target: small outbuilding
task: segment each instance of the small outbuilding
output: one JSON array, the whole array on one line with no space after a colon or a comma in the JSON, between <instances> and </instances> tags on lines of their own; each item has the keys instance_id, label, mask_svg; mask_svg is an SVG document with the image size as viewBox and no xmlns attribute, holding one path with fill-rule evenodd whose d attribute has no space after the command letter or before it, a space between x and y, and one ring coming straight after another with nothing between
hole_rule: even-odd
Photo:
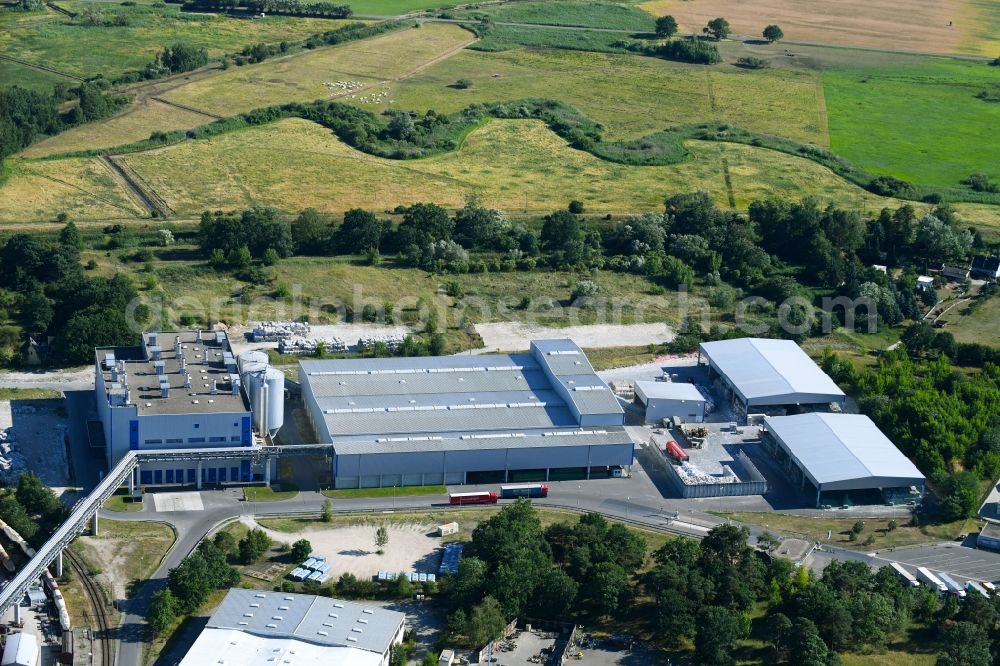
<instances>
[{"instance_id":1,"label":"small outbuilding","mask_svg":"<svg viewBox=\"0 0 1000 666\"><path fill-rule=\"evenodd\" d=\"M926 291L932 289L934 281L932 277L922 275L917 277L916 284L917 288L921 290Z\"/></svg>"},{"instance_id":2,"label":"small outbuilding","mask_svg":"<svg viewBox=\"0 0 1000 666\"><path fill-rule=\"evenodd\" d=\"M972 259L971 274L973 278L993 280L1000 278L1000 257L992 256L977 256Z\"/></svg>"},{"instance_id":3,"label":"small outbuilding","mask_svg":"<svg viewBox=\"0 0 1000 666\"><path fill-rule=\"evenodd\" d=\"M982 529L977 537L976 546L981 549L1000 551L1000 525L989 520Z\"/></svg>"},{"instance_id":4,"label":"small outbuilding","mask_svg":"<svg viewBox=\"0 0 1000 666\"><path fill-rule=\"evenodd\" d=\"M686 422L703 422L705 417L706 399L694 384L674 382L639 381L635 383L636 401L645 407L645 420L647 424L660 423L664 418L679 417Z\"/></svg>"}]
</instances>

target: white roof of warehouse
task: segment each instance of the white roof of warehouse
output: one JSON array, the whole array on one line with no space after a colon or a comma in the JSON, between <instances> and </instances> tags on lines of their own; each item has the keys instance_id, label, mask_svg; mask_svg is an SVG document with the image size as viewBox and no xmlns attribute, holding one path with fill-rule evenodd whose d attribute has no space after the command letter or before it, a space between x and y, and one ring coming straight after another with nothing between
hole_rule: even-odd
<instances>
[{"instance_id":1,"label":"white roof of warehouse","mask_svg":"<svg viewBox=\"0 0 1000 666\"><path fill-rule=\"evenodd\" d=\"M695 385L685 382L636 381L635 385L636 391L647 399L679 400L705 402L705 398Z\"/></svg>"},{"instance_id":2,"label":"white roof of warehouse","mask_svg":"<svg viewBox=\"0 0 1000 666\"><path fill-rule=\"evenodd\" d=\"M899 487L924 483L925 476L896 447L867 416L852 414L807 413L790 416L766 417L765 422L768 429L795 460L814 484L826 490L867 488L872 487Z\"/></svg>"},{"instance_id":3,"label":"white roof of warehouse","mask_svg":"<svg viewBox=\"0 0 1000 666\"><path fill-rule=\"evenodd\" d=\"M262 637L235 630L206 628L201 633L179 666L215 666L222 664L244 666L273 666L283 664L293 664L297 666L380 666L381 655L369 651L347 647L320 646L293 639Z\"/></svg>"},{"instance_id":4,"label":"white roof of warehouse","mask_svg":"<svg viewBox=\"0 0 1000 666\"><path fill-rule=\"evenodd\" d=\"M739 394L752 405L814 403L840 401L846 395L794 341L773 339L741 338L701 343L699 347L714 368L726 377Z\"/></svg>"}]
</instances>

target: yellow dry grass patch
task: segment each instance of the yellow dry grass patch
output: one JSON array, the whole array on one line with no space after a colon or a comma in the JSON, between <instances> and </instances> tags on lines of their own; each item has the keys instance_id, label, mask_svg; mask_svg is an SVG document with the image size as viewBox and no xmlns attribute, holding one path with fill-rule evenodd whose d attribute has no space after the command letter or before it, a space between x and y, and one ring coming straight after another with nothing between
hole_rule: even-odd
<instances>
[{"instance_id":1,"label":"yellow dry grass patch","mask_svg":"<svg viewBox=\"0 0 1000 666\"><path fill-rule=\"evenodd\" d=\"M60 212L66 212L72 220L98 220L145 217L146 212L116 180L108 169L98 160L90 158L34 162L12 161L12 174L0 187L0 223L49 222Z\"/></svg>"},{"instance_id":2,"label":"yellow dry grass patch","mask_svg":"<svg viewBox=\"0 0 1000 666\"><path fill-rule=\"evenodd\" d=\"M679 23L681 33L700 33L709 20L722 15L729 21L736 35L760 36L765 25L774 23L781 26L786 39L903 50L954 53L964 52L982 53L981 44L968 44L966 35L983 34L982 26L976 24L981 12L970 10L969 5L985 5L993 0L908 0L903 8L897 0L840 0L816 3L797 0L747 0L735 3L730 0L651 0L638 6L655 15L673 15ZM995 51L997 37L993 33L993 46Z\"/></svg>"},{"instance_id":3,"label":"yellow dry grass patch","mask_svg":"<svg viewBox=\"0 0 1000 666\"><path fill-rule=\"evenodd\" d=\"M342 93L343 89L326 86L327 82L356 81L368 87L379 81L400 78L460 48L474 40L471 33L455 25L445 24L426 24L420 28L403 30L337 47L322 48L249 66L234 68L174 89L165 95L168 100L221 115L230 115L269 105L326 98Z\"/></svg>"},{"instance_id":4,"label":"yellow dry grass patch","mask_svg":"<svg viewBox=\"0 0 1000 666\"><path fill-rule=\"evenodd\" d=\"M659 209L667 195L701 189L709 191L720 205L729 205L720 153L729 161L737 207L744 207L749 200L773 194L796 198L806 192L837 201L861 201L873 208L896 203L868 194L808 160L748 146L690 142L693 160L679 165L660 167L638 167L610 163L572 148L540 122L494 120L471 134L459 151L420 160L400 161L369 156L345 145L324 128L304 120L289 119L264 127L252 128L214 138L127 156L128 164L180 215L195 215L206 209L231 209L262 203L290 212L308 207L337 212L356 206L381 209L427 200L458 207L470 193L478 195L486 204L515 212L541 212L563 207L568 199L580 199L593 211L624 212Z\"/></svg>"},{"instance_id":5,"label":"yellow dry grass patch","mask_svg":"<svg viewBox=\"0 0 1000 666\"><path fill-rule=\"evenodd\" d=\"M100 122L81 125L32 145L22 153L26 157L41 157L60 153L110 147L147 139L153 132L188 129L210 122L212 118L165 104L152 99L144 99L124 113Z\"/></svg>"}]
</instances>

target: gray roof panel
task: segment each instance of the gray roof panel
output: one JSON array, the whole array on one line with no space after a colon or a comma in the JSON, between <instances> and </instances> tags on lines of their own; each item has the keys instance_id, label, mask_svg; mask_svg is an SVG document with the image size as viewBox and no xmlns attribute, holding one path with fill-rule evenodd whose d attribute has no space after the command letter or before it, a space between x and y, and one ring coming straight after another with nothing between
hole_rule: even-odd
<instances>
[{"instance_id":1,"label":"gray roof panel","mask_svg":"<svg viewBox=\"0 0 1000 666\"><path fill-rule=\"evenodd\" d=\"M352 455L390 453L416 453L432 451L451 451L566 447L577 446L628 445L634 444L627 432L622 427L602 427L573 430L552 431L545 434L526 434L522 436L498 434L440 438L389 439L380 441L339 442L334 445L336 455Z\"/></svg>"},{"instance_id":2,"label":"gray roof panel","mask_svg":"<svg viewBox=\"0 0 1000 666\"><path fill-rule=\"evenodd\" d=\"M790 402L799 402L793 398L799 393L811 401L838 401L844 399L844 393L795 342L788 340L741 338L701 343L699 349L720 373L724 374L741 395L753 404L755 399L764 400L770 397L783 396Z\"/></svg>"},{"instance_id":3,"label":"gray roof panel","mask_svg":"<svg viewBox=\"0 0 1000 666\"><path fill-rule=\"evenodd\" d=\"M866 479L899 479L909 485L914 481L923 481L924 475L896 447L867 416L851 414L807 413L790 416L767 417L764 422L768 428L817 484L823 484Z\"/></svg>"}]
</instances>

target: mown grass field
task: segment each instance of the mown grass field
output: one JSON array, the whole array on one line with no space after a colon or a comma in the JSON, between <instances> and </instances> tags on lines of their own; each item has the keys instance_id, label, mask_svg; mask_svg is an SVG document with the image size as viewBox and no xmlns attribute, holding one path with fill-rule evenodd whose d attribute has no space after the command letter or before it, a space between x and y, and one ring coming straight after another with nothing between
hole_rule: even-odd
<instances>
[{"instance_id":1,"label":"mown grass field","mask_svg":"<svg viewBox=\"0 0 1000 666\"><path fill-rule=\"evenodd\" d=\"M960 306L948 313L943 319L949 321L946 330L952 333L958 341L963 342L986 344L1000 347L1000 301L1000 297L993 296L967 314L964 307Z\"/></svg>"},{"instance_id":2,"label":"mown grass field","mask_svg":"<svg viewBox=\"0 0 1000 666\"><path fill-rule=\"evenodd\" d=\"M348 3L352 8L355 14L381 16L395 16L425 10L451 7L460 3L443 0L353 0Z\"/></svg>"},{"instance_id":3,"label":"mown grass field","mask_svg":"<svg viewBox=\"0 0 1000 666\"><path fill-rule=\"evenodd\" d=\"M269 105L326 98L345 91L324 84L350 80L368 86L380 81L400 77L471 42L475 38L471 33L455 25L445 24L429 24L419 28L405 29L370 39L330 48L322 48L241 68L232 68L215 76L202 79L174 89L165 95L167 100L221 115L230 115Z\"/></svg>"},{"instance_id":4,"label":"mown grass field","mask_svg":"<svg viewBox=\"0 0 1000 666\"><path fill-rule=\"evenodd\" d=\"M497 25L469 48L473 50L493 52L504 51L525 47L532 48L554 48L579 51L625 53L624 49L614 44L629 36L623 33L605 32L586 29L570 29L555 27L544 27L505 25Z\"/></svg>"},{"instance_id":5,"label":"mown grass field","mask_svg":"<svg viewBox=\"0 0 1000 666\"><path fill-rule=\"evenodd\" d=\"M825 145L827 141L818 94L820 83L817 72L773 69L752 73L729 65L713 67L679 64L648 57L553 50L520 49L499 53L483 53L467 50L436 64L395 86L390 95L394 107L423 111L432 108L440 112L455 111L475 102L490 102L537 97L555 98L569 103L605 126L607 139L636 138L672 124L716 120L771 134L778 134L804 142ZM472 87L463 91L452 87L456 79L470 79Z\"/></svg>"},{"instance_id":6,"label":"mown grass field","mask_svg":"<svg viewBox=\"0 0 1000 666\"><path fill-rule=\"evenodd\" d=\"M152 99L145 99L135 105L129 106L124 112L103 121L81 125L41 141L31 146L22 153L25 157L41 157L58 153L87 150L124 144L148 138L154 132L190 128L212 121L209 117L165 104Z\"/></svg>"},{"instance_id":7,"label":"mown grass field","mask_svg":"<svg viewBox=\"0 0 1000 666\"><path fill-rule=\"evenodd\" d=\"M419 160L389 160L364 154L343 144L327 130L307 121L291 119L265 126L238 131L209 140L192 142L126 156L127 163L180 215L195 216L207 209L230 209L257 204L271 205L292 213L307 207L339 212L356 206L380 210L425 200L459 208L468 194L477 194L485 204L515 213L546 212L563 207L569 199L581 199L593 212L629 212L660 209L666 195L702 189L710 192L721 205L728 206L729 198L721 158L728 161L735 205L743 209L751 200L777 193L794 199L806 193L873 211L892 202L862 191L809 160L744 145L689 142L693 160L666 167L635 167L607 162L569 146L539 121L495 120L471 133L460 150Z\"/></svg>"},{"instance_id":8,"label":"mown grass field","mask_svg":"<svg viewBox=\"0 0 1000 666\"><path fill-rule=\"evenodd\" d=\"M493 21L544 25L585 27L641 31L652 31L654 27L654 19L652 15L631 4L604 2L581 2L574 0L549 0L543 2L529 1L493 6L480 7L476 9L451 13L456 17L476 17L487 16Z\"/></svg>"},{"instance_id":9,"label":"mown grass field","mask_svg":"<svg viewBox=\"0 0 1000 666\"><path fill-rule=\"evenodd\" d=\"M0 86L18 86L44 93L50 93L55 85L61 82L75 84L76 82L70 79L54 74L8 61L0 60Z\"/></svg>"},{"instance_id":10,"label":"mown grass field","mask_svg":"<svg viewBox=\"0 0 1000 666\"><path fill-rule=\"evenodd\" d=\"M1000 181L1000 142L988 139L1000 125L1000 103L982 101L974 96L982 90L1000 92L1000 69L983 63L929 58L915 61L903 61L896 66L874 68L841 66L823 71L823 79L829 120L830 146L834 152L875 173L892 175L915 183L954 186L971 173L983 172Z\"/></svg>"},{"instance_id":11,"label":"mown grass field","mask_svg":"<svg viewBox=\"0 0 1000 666\"><path fill-rule=\"evenodd\" d=\"M0 52L30 62L43 64L56 70L83 77L99 74L112 76L130 69L140 69L167 45L180 41L207 49L212 58L260 42L294 41L343 23L329 20L279 17L251 20L227 18L219 15L182 13L177 5L159 6L148 4L125 7L115 4L97 3L80 0L66 0L59 5L81 15L73 19L51 11L19 12L4 8L0 9ZM108 19L120 14L128 17L129 26L89 26L83 16L87 12L98 12Z\"/></svg>"},{"instance_id":12,"label":"mown grass field","mask_svg":"<svg viewBox=\"0 0 1000 666\"><path fill-rule=\"evenodd\" d=\"M0 187L0 224L7 222L50 222L60 212L65 212L74 220L105 220L144 217L147 213L114 178L111 172L95 159L80 158L46 162L32 162L20 160L9 160L10 175Z\"/></svg>"}]
</instances>

